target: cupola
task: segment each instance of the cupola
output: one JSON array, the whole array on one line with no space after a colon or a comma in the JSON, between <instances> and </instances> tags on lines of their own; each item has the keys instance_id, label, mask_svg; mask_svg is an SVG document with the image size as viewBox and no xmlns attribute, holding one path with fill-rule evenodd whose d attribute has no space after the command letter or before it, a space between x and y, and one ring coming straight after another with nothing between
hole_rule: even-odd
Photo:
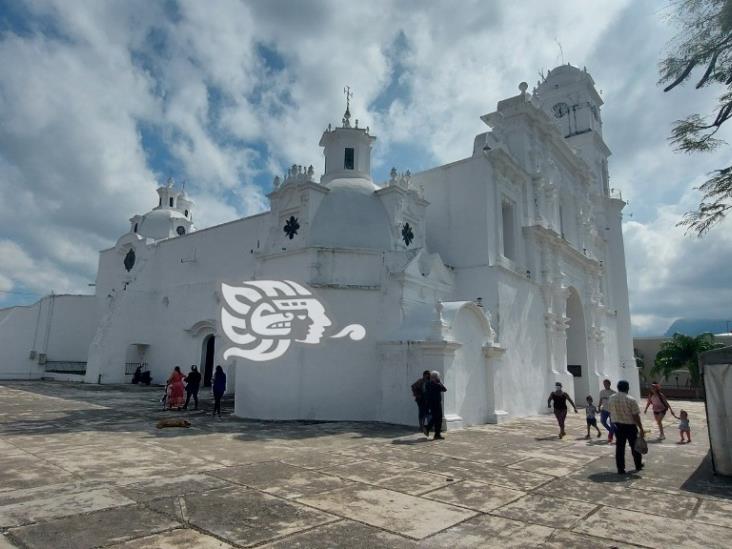
<instances>
[{"instance_id":1,"label":"cupola","mask_svg":"<svg viewBox=\"0 0 732 549\"><path fill-rule=\"evenodd\" d=\"M146 214L133 216L130 220L131 226L129 230L144 237L156 240L184 235L195 230L192 212L194 204L187 196L184 190L176 188L173 179L169 178L165 185L161 186L157 190L159 197L158 205Z\"/></svg>"},{"instance_id":2,"label":"cupola","mask_svg":"<svg viewBox=\"0 0 732 549\"><path fill-rule=\"evenodd\" d=\"M325 168L321 183L325 185L336 179L347 179L354 178L371 180L370 164L372 143L377 139L369 134L369 128L359 128L358 119L352 126L350 108L350 99L352 95L348 86L345 90L347 101L346 109L342 121L342 127L331 128L330 124L321 137L319 145L324 148Z\"/></svg>"}]
</instances>

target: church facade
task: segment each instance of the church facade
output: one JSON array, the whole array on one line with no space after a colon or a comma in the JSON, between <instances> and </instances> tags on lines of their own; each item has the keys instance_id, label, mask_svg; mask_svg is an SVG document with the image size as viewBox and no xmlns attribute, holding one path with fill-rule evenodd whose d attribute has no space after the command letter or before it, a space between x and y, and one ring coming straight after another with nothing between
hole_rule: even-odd
<instances>
[{"instance_id":1,"label":"church facade","mask_svg":"<svg viewBox=\"0 0 732 549\"><path fill-rule=\"evenodd\" d=\"M531 95L523 82L518 95L499 102L496 111L481 117L489 130L476 136L470 157L416 174L391 172L390 180L379 186L371 178L371 149L375 138L368 129L352 125L348 108L340 126L326 129L320 140L325 156L324 174L316 181L313 167L291 166L283 179L275 178L268 212L201 230L194 230L192 201L171 183L158 188L159 204L148 213L130 218L130 230L100 255L95 296L49 296L32 306L0 310L0 342L12 358L0 368L3 377L49 376L47 364L83 364L83 368L57 367L57 375L97 383L125 383L139 364L150 370L154 381L163 382L174 365L199 365L207 385L215 365L225 367L238 416L268 419L374 420L408 424L417 422L409 386L427 369L441 371L446 386L445 411L448 422L454 426L496 422L504 418L545 412L547 395L557 380L580 402L599 390L603 378L627 379L637 395L638 377L633 357L621 217L624 202L609 189L607 161L610 152L603 140L599 96L589 73L566 64L551 71ZM62 301L66 314L52 314Z\"/></svg>"}]
</instances>

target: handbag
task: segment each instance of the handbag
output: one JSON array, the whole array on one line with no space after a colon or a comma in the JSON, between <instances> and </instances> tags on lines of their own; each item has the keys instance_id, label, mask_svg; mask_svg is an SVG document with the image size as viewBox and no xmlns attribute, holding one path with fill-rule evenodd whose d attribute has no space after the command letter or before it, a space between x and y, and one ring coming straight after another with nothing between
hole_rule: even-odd
<instances>
[{"instance_id":1,"label":"handbag","mask_svg":"<svg viewBox=\"0 0 732 549\"><path fill-rule=\"evenodd\" d=\"M635 440L634 449L637 453L644 455L648 453L648 445L644 437L637 436L639 437Z\"/></svg>"}]
</instances>

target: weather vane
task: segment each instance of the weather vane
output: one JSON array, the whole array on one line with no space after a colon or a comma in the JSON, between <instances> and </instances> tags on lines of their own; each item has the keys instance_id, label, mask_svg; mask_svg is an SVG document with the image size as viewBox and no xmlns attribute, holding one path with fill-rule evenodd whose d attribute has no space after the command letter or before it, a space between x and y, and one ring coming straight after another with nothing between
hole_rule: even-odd
<instances>
[{"instance_id":1,"label":"weather vane","mask_svg":"<svg viewBox=\"0 0 732 549\"><path fill-rule=\"evenodd\" d=\"M350 127L350 116L351 118L350 109L350 100L353 96L353 92L351 90L350 86L344 86L344 93L346 96L347 101L347 105L343 120L343 127Z\"/></svg>"},{"instance_id":2,"label":"weather vane","mask_svg":"<svg viewBox=\"0 0 732 549\"><path fill-rule=\"evenodd\" d=\"M346 95L347 101L347 110L349 110L350 104L350 100L353 96L353 92L351 90L350 86L345 86L344 89L344 94Z\"/></svg>"}]
</instances>

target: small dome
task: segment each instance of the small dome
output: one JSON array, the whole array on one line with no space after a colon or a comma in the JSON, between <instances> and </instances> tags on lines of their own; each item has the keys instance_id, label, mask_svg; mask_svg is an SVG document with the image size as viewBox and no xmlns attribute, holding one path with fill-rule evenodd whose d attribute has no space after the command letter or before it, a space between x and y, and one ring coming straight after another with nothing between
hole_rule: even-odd
<instances>
[{"instance_id":1,"label":"small dome","mask_svg":"<svg viewBox=\"0 0 732 549\"><path fill-rule=\"evenodd\" d=\"M589 73L585 70L583 70L569 64L565 64L550 70L547 75L545 81L540 84L540 88L547 85L549 82L554 88L580 81L587 80L594 85L594 81Z\"/></svg>"},{"instance_id":2,"label":"small dome","mask_svg":"<svg viewBox=\"0 0 732 549\"><path fill-rule=\"evenodd\" d=\"M178 224L187 228L187 219L182 213L172 209L156 209L144 215L142 219L139 223L137 233L145 237L157 240L177 235L176 231Z\"/></svg>"},{"instance_id":3,"label":"small dome","mask_svg":"<svg viewBox=\"0 0 732 549\"><path fill-rule=\"evenodd\" d=\"M391 249L392 243L387 213L380 199L375 193L379 188L371 180L360 178L334 179L328 184L329 192L323 199L312 222L311 233L311 243L315 246L355 248L386 250Z\"/></svg>"}]
</instances>

